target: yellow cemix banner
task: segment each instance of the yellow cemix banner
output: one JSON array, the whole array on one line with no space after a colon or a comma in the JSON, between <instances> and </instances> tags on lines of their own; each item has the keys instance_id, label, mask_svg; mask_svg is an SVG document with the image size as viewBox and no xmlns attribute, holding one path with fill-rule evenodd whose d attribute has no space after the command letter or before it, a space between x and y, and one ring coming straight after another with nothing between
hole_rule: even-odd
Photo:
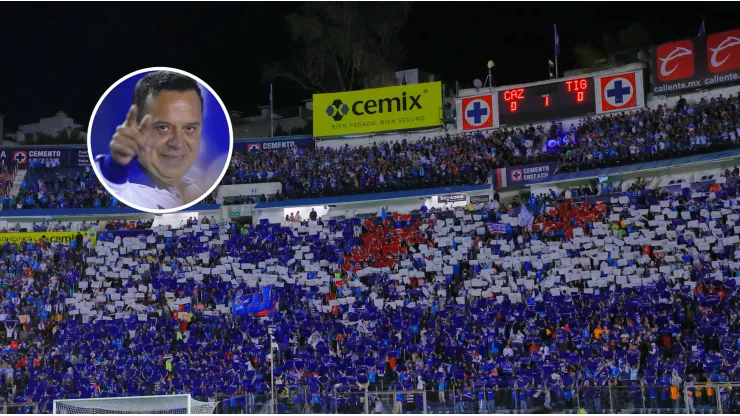
<instances>
[{"instance_id":1,"label":"yellow cemix banner","mask_svg":"<svg viewBox=\"0 0 740 416\"><path fill-rule=\"evenodd\" d=\"M442 89L441 82L427 83L345 92L313 95L313 136L320 137L356 134L429 127L440 125L442 106Z\"/></svg>"},{"instance_id":2,"label":"yellow cemix banner","mask_svg":"<svg viewBox=\"0 0 740 416\"><path fill-rule=\"evenodd\" d=\"M74 241L77 235L77 232L16 232L12 233L0 233L0 244L4 244L7 242L13 243L30 242L36 242L43 236L50 242L56 242L68 245L71 241ZM90 238L95 245L97 237L96 232L87 231L81 232L84 238Z\"/></svg>"}]
</instances>

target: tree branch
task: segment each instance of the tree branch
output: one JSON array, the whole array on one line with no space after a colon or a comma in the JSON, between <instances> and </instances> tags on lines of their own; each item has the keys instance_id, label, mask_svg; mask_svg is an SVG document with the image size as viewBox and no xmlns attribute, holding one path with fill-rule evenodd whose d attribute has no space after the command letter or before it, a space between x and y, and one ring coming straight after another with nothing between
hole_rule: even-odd
<instances>
[{"instance_id":1,"label":"tree branch","mask_svg":"<svg viewBox=\"0 0 740 416\"><path fill-rule=\"evenodd\" d=\"M405 2L389 6L372 3L352 3L344 1L331 3L305 3L299 11L286 16L291 39L300 47L300 52L296 57L296 65L287 69L276 64L265 69L265 78L285 78L312 92L353 90L358 80L362 80L366 85L385 84L395 67L403 58L403 49L398 40L399 35L408 15L409 5Z\"/></svg>"}]
</instances>

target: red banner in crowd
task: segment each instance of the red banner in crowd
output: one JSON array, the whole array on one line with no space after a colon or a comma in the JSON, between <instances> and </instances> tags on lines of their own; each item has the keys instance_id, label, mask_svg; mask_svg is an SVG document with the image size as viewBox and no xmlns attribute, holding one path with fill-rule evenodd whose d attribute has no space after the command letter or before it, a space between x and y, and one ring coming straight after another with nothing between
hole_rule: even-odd
<instances>
[{"instance_id":1,"label":"red banner in crowd","mask_svg":"<svg viewBox=\"0 0 740 416\"><path fill-rule=\"evenodd\" d=\"M362 245L351 249L351 254L345 257L344 269L347 271L351 270L355 272L363 268L363 264L367 263L368 267L380 268L387 267L393 268L396 264L399 255L408 253L408 247L418 244L424 244L426 240L419 228L422 223L419 219L413 222L411 227L396 228L396 222L400 220L404 223L408 222L412 217L408 214L402 215L394 214L392 218L387 218L382 225L376 225L370 220L366 220L364 224L365 230L361 236Z\"/></svg>"},{"instance_id":2,"label":"red banner in crowd","mask_svg":"<svg viewBox=\"0 0 740 416\"><path fill-rule=\"evenodd\" d=\"M542 228L545 233L564 231L568 240L573 239L573 229L584 226L587 223L602 221L607 209L606 205L602 201L598 201L594 204L587 202L577 204L565 203L558 204L556 207L548 209L548 215L535 221L537 224L536 229Z\"/></svg>"}]
</instances>

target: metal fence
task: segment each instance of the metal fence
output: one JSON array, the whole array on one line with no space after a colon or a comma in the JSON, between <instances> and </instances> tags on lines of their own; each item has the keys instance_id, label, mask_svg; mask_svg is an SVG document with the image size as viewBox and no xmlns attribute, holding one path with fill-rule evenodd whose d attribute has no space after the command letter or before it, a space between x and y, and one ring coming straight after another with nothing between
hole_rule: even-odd
<instances>
[{"instance_id":1,"label":"metal fence","mask_svg":"<svg viewBox=\"0 0 740 416\"><path fill-rule=\"evenodd\" d=\"M458 413L469 414L492 413L523 413L548 412L568 414L585 413L633 413L644 414L663 413L667 414L688 413L726 414L740 412L740 384L728 383L700 384L686 384L680 387L668 385L651 385L635 382L630 386L595 386L581 383L577 386L558 386L546 388L528 386L523 388L463 389L412 391L325 391L305 387L277 388L275 413L282 414L312 413L317 414L361 414ZM270 413L271 406L270 395L263 393L247 395L244 405L226 409L230 413Z\"/></svg>"},{"instance_id":2,"label":"metal fence","mask_svg":"<svg viewBox=\"0 0 740 416\"><path fill-rule=\"evenodd\" d=\"M684 403L684 408L688 410L688 413L712 413L725 414L729 413L734 414L740 413L740 383L700 383L694 384L688 383L682 387L682 400Z\"/></svg>"},{"instance_id":3,"label":"metal fence","mask_svg":"<svg viewBox=\"0 0 740 416\"><path fill-rule=\"evenodd\" d=\"M3 414L39 414L39 408L37 403L27 403L23 404L11 403L0 403L0 412Z\"/></svg>"},{"instance_id":4,"label":"metal fence","mask_svg":"<svg viewBox=\"0 0 740 416\"><path fill-rule=\"evenodd\" d=\"M293 386L289 387L276 387L274 409L271 393L251 393L222 402L220 410L224 413L249 414L273 413L280 414L338 414L409 413L426 413L427 405L426 400L428 392L422 391L373 391L354 388L352 389L324 391L320 388L303 386Z\"/></svg>"},{"instance_id":5,"label":"metal fence","mask_svg":"<svg viewBox=\"0 0 740 416\"><path fill-rule=\"evenodd\" d=\"M740 383L687 383L678 388L670 385L649 385L633 381L632 386L595 386L582 383L571 386L538 387L477 389L382 391L366 390L356 387L326 391L321 386L276 386L274 400L269 392L249 393L220 402L217 412L235 414L354 414L465 413L469 414L492 413L530 413L547 412L568 414L585 413L612 413L662 414L693 413L716 414L740 413ZM22 404L0 404L0 412L15 414L44 412L34 403Z\"/></svg>"}]
</instances>

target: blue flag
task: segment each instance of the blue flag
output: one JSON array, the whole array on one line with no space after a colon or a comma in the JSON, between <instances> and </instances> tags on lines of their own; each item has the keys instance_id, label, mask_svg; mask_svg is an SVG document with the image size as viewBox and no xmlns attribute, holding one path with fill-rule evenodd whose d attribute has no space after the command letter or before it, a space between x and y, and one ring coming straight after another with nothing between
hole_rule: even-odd
<instances>
[{"instance_id":1,"label":"blue flag","mask_svg":"<svg viewBox=\"0 0 740 416\"><path fill-rule=\"evenodd\" d=\"M706 35L705 27L705 23L703 19L697 36L702 37Z\"/></svg>"},{"instance_id":2,"label":"blue flag","mask_svg":"<svg viewBox=\"0 0 740 416\"><path fill-rule=\"evenodd\" d=\"M522 227L528 226L532 224L534 219L534 217L529 211L526 207L525 205L521 205L521 210L519 214L519 226Z\"/></svg>"},{"instance_id":3,"label":"blue flag","mask_svg":"<svg viewBox=\"0 0 740 416\"><path fill-rule=\"evenodd\" d=\"M560 52L560 46L559 37L556 24L555 26L554 24L554 34L555 50L555 54L559 56Z\"/></svg>"}]
</instances>

